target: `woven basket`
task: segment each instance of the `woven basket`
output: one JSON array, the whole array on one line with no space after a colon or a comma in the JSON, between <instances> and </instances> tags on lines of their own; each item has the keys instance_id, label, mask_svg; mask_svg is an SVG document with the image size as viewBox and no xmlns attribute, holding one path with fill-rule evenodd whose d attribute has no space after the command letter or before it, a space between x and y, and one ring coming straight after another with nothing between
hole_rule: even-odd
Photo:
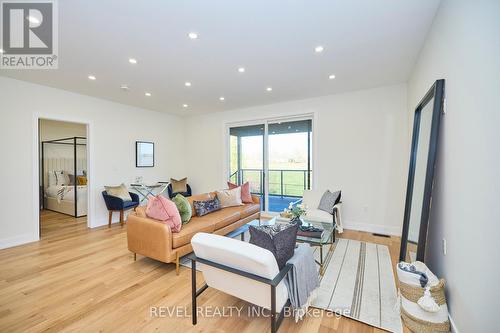
<instances>
[{"instance_id":1,"label":"woven basket","mask_svg":"<svg viewBox=\"0 0 500 333\"><path fill-rule=\"evenodd\" d=\"M401 317L405 325L414 333L446 333L450 332L450 323L448 319L443 322L432 322L416 317L408 312L401 306ZM425 288L417 286L406 284L400 281L400 290L401 296L411 302L416 303L424 294ZM439 306L446 305L446 299L444 291L445 284L445 280L441 279L437 285L430 288L431 296Z\"/></svg>"},{"instance_id":2,"label":"woven basket","mask_svg":"<svg viewBox=\"0 0 500 333\"><path fill-rule=\"evenodd\" d=\"M412 316L403 309L401 309L401 317L404 323L412 332L417 333L450 333L450 324L448 320L442 323L434 323L422 320Z\"/></svg>"}]
</instances>

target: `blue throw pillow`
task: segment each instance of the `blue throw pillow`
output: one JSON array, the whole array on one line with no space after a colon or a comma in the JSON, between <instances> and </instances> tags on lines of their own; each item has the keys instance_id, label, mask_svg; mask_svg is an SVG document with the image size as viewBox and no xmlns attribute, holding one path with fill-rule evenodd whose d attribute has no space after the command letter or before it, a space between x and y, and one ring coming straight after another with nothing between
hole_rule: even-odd
<instances>
[{"instance_id":1,"label":"blue throw pillow","mask_svg":"<svg viewBox=\"0 0 500 333\"><path fill-rule=\"evenodd\" d=\"M216 198L213 199L204 201L193 201L193 205L195 209L197 217L198 216L203 216L215 211L217 211L221 209L220 201Z\"/></svg>"}]
</instances>

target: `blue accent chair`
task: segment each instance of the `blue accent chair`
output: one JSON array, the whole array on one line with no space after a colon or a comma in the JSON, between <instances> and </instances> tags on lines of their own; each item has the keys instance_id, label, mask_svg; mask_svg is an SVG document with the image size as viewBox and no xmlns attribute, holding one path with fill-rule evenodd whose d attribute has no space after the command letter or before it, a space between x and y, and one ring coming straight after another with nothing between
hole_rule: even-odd
<instances>
[{"instance_id":1,"label":"blue accent chair","mask_svg":"<svg viewBox=\"0 0 500 333\"><path fill-rule=\"evenodd\" d=\"M119 198L114 196L108 195L106 191L103 191L102 194L107 208L109 212L109 216L108 227L111 227L112 218L113 212L120 212L120 225L123 225L124 221L124 212L131 209L135 209L139 204L139 196L135 193L129 192L129 193L133 201L124 201Z\"/></svg>"},{"instance_id":2,"label":"blue accent chair","mask_svg":"<svg viewBox=\"0 0 500 333\"><path fill-rule=\"evenodd\" d=\"M186 192L172 192L172 184L169 184L167 188L168 194L171 199L177 195L177 194L181 194L182 196L187 197L192 196L192 192L191 188L189 184L186 184L187 190Z\"/></svg>"}]
</instances>

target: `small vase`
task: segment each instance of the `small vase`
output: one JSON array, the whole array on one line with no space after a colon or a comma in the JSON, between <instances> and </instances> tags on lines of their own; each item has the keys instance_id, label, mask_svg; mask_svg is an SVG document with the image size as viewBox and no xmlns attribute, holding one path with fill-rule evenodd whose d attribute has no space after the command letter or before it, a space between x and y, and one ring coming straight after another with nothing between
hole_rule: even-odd
<instances>
[{"instance_id":1,"label":"small vase","mask_svg":"<svg viewBox=\"0 0 500 333\"><path fill-rule=\"evenodd\" d=\"M298 224L300 226L302 223L302 221L299 216L296 216L294 217L289 221L293 224Z\"/></svg>"}]
</instances>

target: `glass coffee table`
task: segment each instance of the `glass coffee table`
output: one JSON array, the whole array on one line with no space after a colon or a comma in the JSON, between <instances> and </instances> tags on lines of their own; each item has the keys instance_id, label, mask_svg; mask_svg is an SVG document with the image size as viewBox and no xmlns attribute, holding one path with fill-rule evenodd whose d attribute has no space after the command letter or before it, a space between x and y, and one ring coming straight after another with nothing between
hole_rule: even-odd
<instances>
[{"instance_id":1,"label":"glass coffee table","mask_svg":"<svg viewBox=\"0 0 500 333\"><path fill-rule=\"evenodd\" d=\"M309 237L301 235L297 235L297 242L302 243L306 243L314 247L319 247L319 260L316 260L316 262L320 267L320 275L323 275L330 260L330 258L333 252L333 245L335 241L335 222L328 222L308 221L306 217L301 217L302 225L310 225L321 228L324 230L321 237ZM277 216L268 221L268 224L281 223L290 223L290 219L279 216ZM325 245L329 245L328 249L325 254L323 248Z\"/></svg>"}]
</instances>

